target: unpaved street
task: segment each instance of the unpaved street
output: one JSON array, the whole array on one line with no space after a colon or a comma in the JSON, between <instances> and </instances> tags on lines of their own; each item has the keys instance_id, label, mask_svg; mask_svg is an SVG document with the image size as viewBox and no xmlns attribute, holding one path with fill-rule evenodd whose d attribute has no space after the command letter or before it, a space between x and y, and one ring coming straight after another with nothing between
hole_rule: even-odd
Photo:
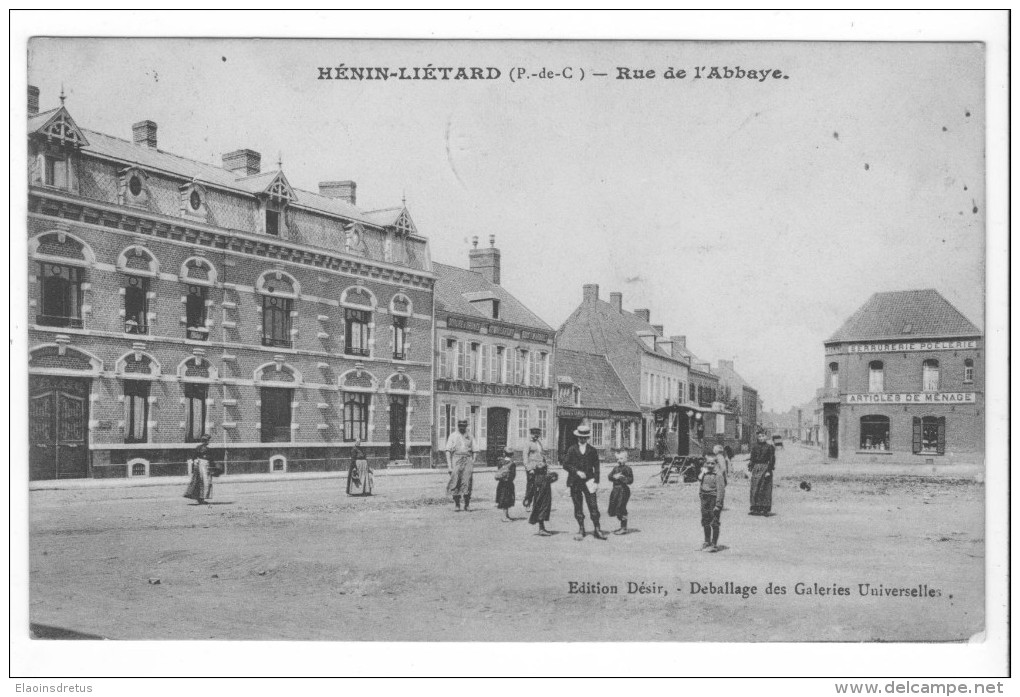
<instances>
[{"instance_id":1,"label":"unpaved street","mask_svg":"<svg viewBox=\"0 0 1020 697\"><path fill-rule=\"evenodd\" d=\"M660 486L653 467L636 467L630 514L634 535L576 542L570 501L561 479L554 487L553 538L537 537L520 506L524 476L517 477L517 522L504 525L492 503L495 481L487 471L475 475L475 511L455 515L444 491L444 473L376 476L376 497L346 498L342 479L245 483L217 480L214 505L200 507L181 497L184 487L165 486L33 491L30 495L30 616L33 623L117 639L506 640L655 641L964 640L983 628L984 576L983 488L966 466L942 473L905 468L885 471L825 468L814 451L793 444L779 454L773 518L747 517L747 481L739 476L731 481L720 541L727 549L714 555L696 551L701 540L696 485ZM570 594L571 580L618 588L616 594ZM691 582L723 588L757 587L754 593L691 593ZM894 595L859 595L862 582L882 591L905 588ZM628 594L628 581L658 592ZM765 594L768 583L786 588L785 594ZM604 516L608 487L598 493ZM797 594L816 586L829 594ZM616 528L616 520L603 519L606 530ZM810 480L809 493L796 485Z\"/></svg>"}]
</instances>

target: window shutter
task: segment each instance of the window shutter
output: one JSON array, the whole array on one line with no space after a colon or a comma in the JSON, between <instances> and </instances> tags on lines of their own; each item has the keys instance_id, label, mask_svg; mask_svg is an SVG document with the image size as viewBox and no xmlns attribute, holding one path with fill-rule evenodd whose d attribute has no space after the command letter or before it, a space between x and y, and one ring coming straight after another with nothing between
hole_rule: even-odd
<instances>
[{"instance_id":1,"label":"window shutter","mask_svg":"<svg viewBox=\"0 0 1020 697\"><path fill-rule=\"evenodd\" d=\"M915 416L913 420L912 452L916 454L920 453L922 446L922 429L920 417Z\"/></svg>"},{"instance_id":2,"label":"window shutter","mask_svg":"<svg viewBox=\"0 0 1020 697\"><path fill-rule=\"evenodd\" d=\"M945 455L945 432L946 420L944 416L940 416L937 420L938 429L937 448L938 455Z\"/></svg>"}]
</instances>

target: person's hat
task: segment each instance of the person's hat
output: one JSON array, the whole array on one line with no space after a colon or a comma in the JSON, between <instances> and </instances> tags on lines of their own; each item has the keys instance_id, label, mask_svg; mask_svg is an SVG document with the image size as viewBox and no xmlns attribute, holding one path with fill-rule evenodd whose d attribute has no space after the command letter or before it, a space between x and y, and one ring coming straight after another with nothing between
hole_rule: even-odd
<instances>
[{"instance_id":1,"label":"person's hat","mask_svg":"<svg viewBox=\"0 0 1020 697\"><path fill-rule=\"evenodd\" d=\"M511 455L514 453L514 449L510 445L506 445L503 450L504 454Z\"/></svg>"},{"instance_id":2,"label":"person's hat","mask_svg":"<svg viewBox=\"0 0 1020 697\"><path fill-rule=\"evenodd\" d=\"M531 434L537 434L541 435L542 429L538 427L533 427L529 429L529 430Z\"/></svg>"},{"instance_id":3,"label":"person's hat","mask_svg":"<svg viewBox=\"0 0 1020 697\"><path fill-rule=\"evenodd\" d=\"M572 434L577 437L591 438L591 430L590 426L584 425L580 425Z\"/></svg>"},{"instance_id":4,"label":"person's hat","mask_svg":"<svg viewBox=\"0 0 1020 697\"><path fill-rule=\"evenodd\" d=\"M713 453L718 454L722 453L724 450L722 446L717 444L713 448Z\"/></svg>"},{"instance_id":5,"label":"person's hat","mask_svg":"<svg viewBox=\"0 0 1020 697\"><path fill-rule=\"evenodd\" d=\"M462 426L467 426L468 424L468 420L466 419L461 419L457 421L457 425L459 426L464 425Z\"/></svg>"},{"instance_id":6,"label":"person's hat","mask_svg":"<svg viewBox=\"0 0 1020 697\"><path fill-rule=\"evenodd\" d=\"M200 440L203 442L207 443L211 441L211 435L209 434L205 434L201 436Z\"/></svg>"}]
</instances>

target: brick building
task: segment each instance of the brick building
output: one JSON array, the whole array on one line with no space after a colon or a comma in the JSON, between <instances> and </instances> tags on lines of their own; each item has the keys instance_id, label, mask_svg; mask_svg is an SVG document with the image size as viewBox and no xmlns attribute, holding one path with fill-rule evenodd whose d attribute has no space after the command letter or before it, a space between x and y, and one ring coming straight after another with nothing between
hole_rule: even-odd
<instances>
[{"instance_id":1,"label":"brick building","mask_svg":"<svg viewBox=\"0 0 1020 697\"><path fill-rule=\"evenodd\" d=\"M685 336L665 336L663 325L650 325L650 310L639 309L632 312L624 310L622 293L611 293L609 303L600 299L598 284L584 285L582 302L565 321L557 333L557 348L604 355L619 377L628 397L641 407L642 421L634 446L641 448L643 458L654 456L660 436L654 413L660 407L679 402L690 403L689 395L693 377L690 353L685 348ZM701 412L695 403L691 411Z\"/></svg>"},{"instance_id":2,"label":"brick building","mask_svg":"<svg viewBox=\"0 0 1020 697\"><path fill-rule=\"evenodd\" d=\"M557 382L557 397L556 416L557 422L556 451L561 461L569 447L577 442L573 432L584 422L592 428L591 445L598 450L601 460L611 460L613 449L626 448L632 460L640 459L641 453L639 434L642 423L641 409L629 394L606 356L557 348L554 371Z\"/></svg>"},{"instance_id":3,"label":"brick building","mask_svg":"<svg viewBox=\"0 0 1020 697\"><path fill-rule=\"evenodd\" d=\"M755 429L759 422L759 418L757 410L758 402L758 392L735 370L734 361L719 359L715 373L718 377L719 389L719 400L728 407L735 407L734 422L735 438L745 450L749 450L754 440Z\"/></svg>"},{"instance_id":4,"label":"brick building","mask_svg":"<svg viewBox=\"0 0 1020 697\"><path fill-rule=\"evenodd\" d=\"M909 462L926 463L983 460L984 444L983 338L979 329L933 289L876 293L825 343L825 387L821 396L823 449L828 458L854 462Z\"/></svg>"},{"instance_id":5,"label":"brick building","mask_svg":"<svg viewBox=\"0 0 1020 697\"><path fill-rule=\"evenodd\" d=\"M63 105L39 114L39 92L30 86L28 129L28 269L30 468L31 478L185 475L187 454L204 433L212 436L215 456L225 462L227 473L344 469L354 440L362 439L375 466L430 463L433 284L428 245L403 207L372 211L357 208L354 182L323 182L316 193L292 188L281 168L262 172L260 153L246 149L225 154L219 167L159 150L155 122L136 123L130 141L84 129Z\"/></svg>"},{"instance_id":6,"label":"brick building","mask_svg":"<svg viewBox=\"0 0 1020 697\"><path fill-rule=\"evenodd\" d=\"M441 452L458 419L466 419L479 447L486 451L486 460L493 465L507 444L519 451L527 441L530 427L542 428L542 438L547 447L552 433L555 403L550 374L553 360L554 331L500 284L501 256L492 236L488 248L478 248L477 236L469 253L469 270L439 263L433 265L436 276L435 433L436 456L441 463L445 455Z\"/></svg>"}]
</instances>

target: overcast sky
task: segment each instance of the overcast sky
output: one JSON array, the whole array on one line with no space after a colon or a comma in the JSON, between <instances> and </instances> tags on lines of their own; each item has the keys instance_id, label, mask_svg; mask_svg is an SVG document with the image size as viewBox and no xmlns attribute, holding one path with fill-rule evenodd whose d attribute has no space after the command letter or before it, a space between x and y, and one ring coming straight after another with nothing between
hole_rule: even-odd
<instances>
[{"instance_id":1,"label":"overcast sky","mask_svg":"<svg viewBox=\"0 0 1020 697\"><path fill-rule=\"evenodd\" d=\"M767 408L784 409L811 399L823 375L823 341L874 292L935 287L978 326L984 326L984 55L979 44L463 42L451 43L236 40L97 40L35 39L29 46L29 82L41 88L41 109L56 107L62 83L70 112L82 126L130 139L132 123L146 118L158 122L160 149L218 164L222 153L246 146L263 153L263 169L274 167L279 152L291 185L314 190L321 180L352 179L358 182L358 204L367 209L399 205L402 194L420 232L430 238L434 260L466 266L470 236L495 234L502 253L504 286L556 328L581 301L581 285L596 282L606 300L610 291L623 291L625 309L646 308L668 334L687 334L689 347L704 360L735 359L737 371L758 388ZM496 81L323 81L318 66L494 66L504 75ZM758 81L693 79L694 66L781 70L789 79ZM509 81L513 67L560 69L574 67L574 79ZM656 70L654 80L616 80L616 66ZM668 67L687 69L684 80L662 79Z\"/></svg>"}]
</instances>

